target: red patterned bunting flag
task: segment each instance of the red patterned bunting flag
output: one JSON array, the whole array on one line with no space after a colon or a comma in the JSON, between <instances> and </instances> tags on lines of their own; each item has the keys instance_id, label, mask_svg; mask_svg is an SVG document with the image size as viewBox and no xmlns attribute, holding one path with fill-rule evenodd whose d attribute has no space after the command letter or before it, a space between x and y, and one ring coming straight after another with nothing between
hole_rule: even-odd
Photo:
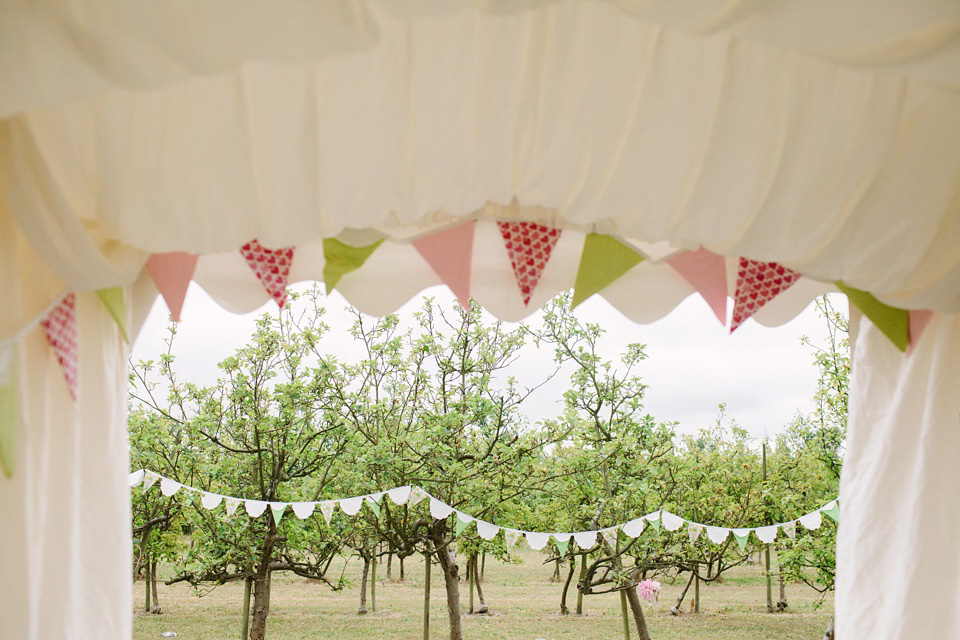
<instances>
[{"instance_id":1,"label":"red patterned bunting flag","mask_svg":"<svg viewBox=\"0 0 960 640\"><path fill-rule=\"evenodd\" d=\"M294 254L294 248L268 249L261 246L257 240L253 240L239 249L242 255L251 269L261 282L265 289L274 299L282 309L285 302L287 285Z\"/></svg>"},{"instance_id":2,"label":"red patterned bunting flag","mask_svg":"<svg viewBox=\"0 0 960 640\"><path fill-rule=\"evenodd\" d=\"M78 385L78 356L75 294L70 293L61 300L43 319L40 323L47 339L61 367L71 397L76 401Z\"/></svg>"},{"instance_id":3,"label":"red patterned bunting flag","mask_svg":"<svg viewBox=\"0 0 960 640\"><path fill-rule=\"evenodd\" d=\"M731 333L769 301L795 283L801 275L774 262L760 262L740 257L739 264L735 300L731 324Z\"/></svg>"},{"instance_id":4,"label":"red patterned bunting flag","mask_svg":"<svg viewBox=\"0 0 960 640\"><path fill-rule=\"evenodd\" d=\"M530 222L497 222L512 264L516 279L524 304L528 304L534 290L550 257L551 253L561 234L561 230Z\"/></svg>"}]
</instances>

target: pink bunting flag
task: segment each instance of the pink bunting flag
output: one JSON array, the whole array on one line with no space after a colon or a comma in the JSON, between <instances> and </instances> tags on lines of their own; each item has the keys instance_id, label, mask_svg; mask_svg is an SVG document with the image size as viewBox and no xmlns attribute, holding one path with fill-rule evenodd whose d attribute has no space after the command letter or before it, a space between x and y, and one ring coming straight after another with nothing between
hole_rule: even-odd
<instances>
[{"instance_id":1,"label":"pink bunting flag","mask_svg":"<svg viewBox=\"0 0 960 640\"><path fill-rule=\"evenodd\" d=\"M181 318L181 313L186 294L196 268L199 255L181 252L166 253L152 254L146 263L146 267L158 290L164 299L173 320L178 323Z\"/></svg>"},{"instance_id":2,"label":"pink bunting flag","mask_svg":"<svg viewBox=\"0 0 960 640\"><path fill-rule=\"evenodd\" d=\"M78 385L78 356L75 294L71 293L63 298L43 319L40 323L48 342L53 350L60 365L71 397L76 401Z\"/></svg>"},{"instance_id":3,"label":"pink bunting flag","mask_svg":"<svg viewBox=\"0 0 960 640\"><path fill-rule=\"evenodd\" d=\"M908 355L912 353L917 343L932 317L933 312L929 310L910 310L908 322L909 344L906 352Z\"/></svg>"},{"instance_id":4,"label":"pink bunting flag","mask_svg":"<svg viewBox=\"0 0 960 640\"><path fill-rule=\"evenodd\" d=\"M730 331L731 333L769 301L796 282L801 275L774 262L760 262L740 257L735 298Z\"/></svg>"},{"instance_id":5,"label":"pink bunting flag","mask_svg":"<svg viewBox=\"0 0 960 640\"><path fill-rule=\"evenodd\" d=\"M669 258L666 262L676 271L702 296L721 323L726 325L727 295L727 283L725 258L704 248L700 248L696 251L686 251Z\"/></svg>"},{"instance_id":6,"label":"pink bunting flag","mask_svg":"<svg viewBox=\"0 0 960 640\"><path fill-rule=\"evenodd\" d=\"M528 304L534 290L550 257L551 253L561 234L561 230L530 222L497 222L512 264L516 279L524 304Z\"/></svg>"},{"instance_id":7,"label":"pink bunting flag","mask_svg":"<svg viewBox=\"0 0 960 640\"><path fill-rule=\"evenodd\" d=\"M469 294L475 221L471 221L465 224L443 230L428 236L414 240L412 244L433 270L457 297L463 309L469 310Z\"/></svg>"},{"instance_id":8,"label":"pink bunting flag","mask_svg":"<svg viewBox=\"0 0 960 640\"><path fill-rule=\"evenodd\" d=\"M253 240L239 249L246 262L261 282L265 289L274 299L281 309L285 302L287 285L294 254L294 248L268 249L261 246L257 240Z\"/></svg>"}]
</instances>

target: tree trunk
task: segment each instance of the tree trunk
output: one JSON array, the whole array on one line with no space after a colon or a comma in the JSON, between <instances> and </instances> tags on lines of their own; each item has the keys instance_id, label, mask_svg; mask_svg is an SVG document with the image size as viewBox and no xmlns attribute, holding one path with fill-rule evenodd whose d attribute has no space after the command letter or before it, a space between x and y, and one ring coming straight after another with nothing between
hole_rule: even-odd
<instances>
[{"instance_id":1,"label":"tree trunk","mask_svg":"<svg viewBox=\"0 0 960 640\"><path fill-rule=\"evenodd\" d=\"M392 581L392 569L393 553L389 552L387 556L387 560L386 579L388 582Z\"/></svg>"},{"instance_id":2,"label":"tree trunk","mask_svg":"<svg viewBox=\"0 0 960 640\"><path fill-rule=\"evenodd\" d=\"M445 585L450 633L450 640L463 640L459 588L459 568L456 561L455 553L445 546L445 521L437 521L432 532L434 545L438 549L436 553L438 563L443 573Z\"/></svg>"},{"instance_id":3,"label":"tree trunk","mask_svg":"<svg viewBox=\"0 0 960 640\"><path fill-rule=\"evenodd\" d=\"M368 577L371 561L368 555L361 554L363 561L363 566L360 596L360 602L358 610L358 615L363 615L367 614L366 601Z\"/></svg>"},{"instance_id":4,"label":"tree trunk","mask_svg":"<svg viewBox=\"0 0 960 640\"><path fill-rule=\"evenodd\" d=\"M424 555L425 563L424 594L423 629L423 640L429 640L430 604L431 572L431 557L429 551ZM403 559L401 556L401 568Z\"/></svg>"},{"instance_id":5,"label":"tree trunk","mask_svg":"<svg viewBox=\"0 0 960 640\"><path fill-rule=\"evenodd\" d=\"M640 600L635 588L629 588L625 590L628 603L632 611L637 629L639 640L651 640L643 612Z\"/></svg>"},{"instance_id":6,"label":"tree trunk","mask_svg":"<svg viewBox=\"0 0 960 640\"><path fill-rule=\"evenodd\" d=\"M678 615L681 613L681 609L682 603L686 596L691 585L696 578L695 572L691 572L690 578L688 580L675 605L671 611L674 615Z\"/></svg>"},{"instance_id":7,"label":"tree trunk","mask_svg":"<svg viewBox=\"0 0 960 640\"><path fill-rule=\"evenodd\" d=\"M152 607L151 611L156 614L160 614L161 610L159 602L157 587L157 562L154 558L151 564L150 575L150 579L152 595Z\"/></svg>"},{"instance_id":8,"label":"tree trunk","mask_svg":"<svg viewBox=\"0 0 960 640\"><path fill-rule=\"evenodd\" d=\"M552 582L558 582L560 579L560 557L558 556L554 563L554 573L551 579Z\"/></svg>"},{"instance_id":9,"label":"tree trunk","mask_svg":"<svg viewBox=\"0 0 960 640\"><path fill-rule=\"evenodd\" d=\"M404 565L404 560L405 560L404 556L398 556L399 558L400 571L399 580L401 582L403 582L405 578Z\"/></svg>"},{"instance_id":10,"label":"tree trunk","mask_svg":"<svg viewBox=\"0 0 960 640\"><path fill-rule=\"evenodd\" d=\"M476 585L479 602L479 606L476 610L476 614L486 614L489 610L484 598L480 581L476 581ZM474 573L476 573L476 557L474 557Z\"/></svg>"},{"instance_id":11,"label":"tree trunk","mask_svg":"<svg viewBox=\"0 0 960 640\"><path fill-rule=\"evenodd\" d=\"M240 640L248 640L249 636L250 601L252 583L253 579L247 576L244 580L244 599L242 609L242 622L241 627Z\"/></svg>"},{"instance_id":12,"label":"tree trunk","mask_svg":"<svg viewBox=\"0 0 960 640\"><path fill-rule=\"evenodd\" d=\"M486 550L482 551L480 570L477 580L477 584L478 583L482 582L485 576L485 570Z\"/></svg>"},{"instance_id":13,"label":"tree trunk","mask_svg":"<svg viewBox=\"0 0 960 640\"><path fill-rule=\"evenodd\" d=\"M569 615L569 610L566 603L568 592L576 567L576 556L570 556L570 567L568 573L562 592L560 607L560 611L561 615Z\"/></svg>"},{"instance_id":14,"label":"tree trunk","mask_svg":"<svg viewBox=\"0 0 960 640\"><path fill-rule=\"evenodd\" d=\"M583 591L582 586L586 580L588 567L587 566L588 556L584 553L581 557L581 567L579 576L577 597L576 614L579 616L583 614Z\"/></svg>"},{"instance_id":15,"label":"tree trunk","mask_svg":"<svg viewBox=\"0 0 960 640\"><path fill-rule=\"evenodd\" d=\"M150 566L149 557L145 555L144 562L144 566L145 574L144 578L145 586L145 612L148 613L151 611L151 591Z\"/></svg>"},{"instance_id":16,"label":"tree trunk","mask_svg":"<svg viewBox=\"0 0 960 640\"><path fill-rule=\"evenodd\" d=\"M778 611L783 611L787 609L788 605L786 596L785 585L785 580L782 572L778 575L779 589L779 598L776 606Z\"/></svg>"},{"instance_id":17,"label":"tree trunk","mask_svg":"<svg viewBox=\"0 0 960 640\"><path fill-rule=\"evenodd\" d=\"M250 640L265 640L266 628L266 622L269 611L270 595L270 571L269 567L272 556L272 552L276 541L276 529L274 524L266 535L261 550L261 555L254 581L252 620L250 634Z\"/></svg>"},{"instance_id":18,"label":"tree trunk","mask_svg":"<svg viewBox=\"0 0 960 640\"><path fill-rule=\"evenodd\" d=\"M475 555L470 556L467 563L467 574L469 585L469 605L468 614L474 614L474 595L475 577L476 553Z\"/></svg>"},{"instance_id":19,"label":"tree trunk","mask_svg":"<svg viewBox=\"0 0 960 640\"><path fill-rule=\"evenodd\" d=\"M376 613L376 594L377 572L377 550L375 547L371 562L371 611Z\"/></svg>"}]
</instances>

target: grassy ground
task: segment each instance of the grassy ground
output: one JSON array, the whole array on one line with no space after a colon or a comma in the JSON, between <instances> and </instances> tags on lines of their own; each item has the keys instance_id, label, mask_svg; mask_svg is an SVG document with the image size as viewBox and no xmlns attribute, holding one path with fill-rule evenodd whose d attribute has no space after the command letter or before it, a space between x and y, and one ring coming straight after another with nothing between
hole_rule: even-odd
<instances>
[{"instance_id":1,"label":"grassy ground","mask_svg":"<svg viewBox=\"0 0 960 640\"><path fill-rule=\"evenodd\" d=\"M682 578L671 584L666 580L659 605L645 610L654 640L694 639L729 640L820 640L834 611L830 600L815 610L818 594L802 584L787 585L788 613L766 614L765 584L760 565L745 565L725 574L724 583L701 586L701 614L689 614L690 594L679 617L668 613L685 584ZM408 558L404 583L382 580L385 567L380 567L376 612L358 617L359 588L333 592L325 586L294 577L274 576L267 630L270 640L371 639L417 640L422 637L423 593L423 563ZM618 594L585 596L583 617L558 615L562 583L551 582L552 568L543 564L541 554L527 549L514 553L520 564L502 564L488 560L484 590L492 614L464 616L464 636L469 639L552 640L567 639L590 640L623 638ZM161 616L135 611L134 640L158 639L163 631L175 631L180 639L203 640L238 638L243 587L237 583L223 586L199 599L187 585L160 586ZM431 639L447 638L445 594L439 569L434 565L432 577L431 614ZM359 563L352 561L346 568L346 576L359 585ZM144 584L135 584L135 595L142 609ZM465 609L469 600L467 583L461 585L461 598ZM577 598L573 587L568 602L572 610Z\"/></svg>"}]
</instances>

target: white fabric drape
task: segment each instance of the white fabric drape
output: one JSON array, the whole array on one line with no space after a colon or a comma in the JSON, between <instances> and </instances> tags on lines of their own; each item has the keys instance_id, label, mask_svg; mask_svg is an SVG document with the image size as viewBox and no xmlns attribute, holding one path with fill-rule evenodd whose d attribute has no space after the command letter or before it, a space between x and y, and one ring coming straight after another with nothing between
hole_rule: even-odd
<instances>
[{"instance_id":1,"label":"white fabric drape","mask_svg":"<svg viewBox=\"0 0 960 640\"><path fill-rule=\"evenodd\" d=\"M865 318L855 344L846 453L841 482L842 514L837 547L837 638L901 639L905 638L960 638L960 549L956 541L960 518L955 491L960 487L960 392L960 316L936 316L927 328L914 353L907 358Z\"/></svg>"},{"instance_id":2,"label":"white fabric drape","mask_svg":"<svg viewBox=\"0 0 960 640\"><path fill-rule=\"evenodd\" d=\"M38 326L18 342L18 387L20 415L16 430L16 451L12 478L0 478L0 603L0 637L21 640L129 638L132 624L131 543L129 489L126 485L129 463L126 423L126 352L115 323L93 293L77 296L80 383L77 401L70 397L59 365Z\"/></svg>"}]
</instances>

